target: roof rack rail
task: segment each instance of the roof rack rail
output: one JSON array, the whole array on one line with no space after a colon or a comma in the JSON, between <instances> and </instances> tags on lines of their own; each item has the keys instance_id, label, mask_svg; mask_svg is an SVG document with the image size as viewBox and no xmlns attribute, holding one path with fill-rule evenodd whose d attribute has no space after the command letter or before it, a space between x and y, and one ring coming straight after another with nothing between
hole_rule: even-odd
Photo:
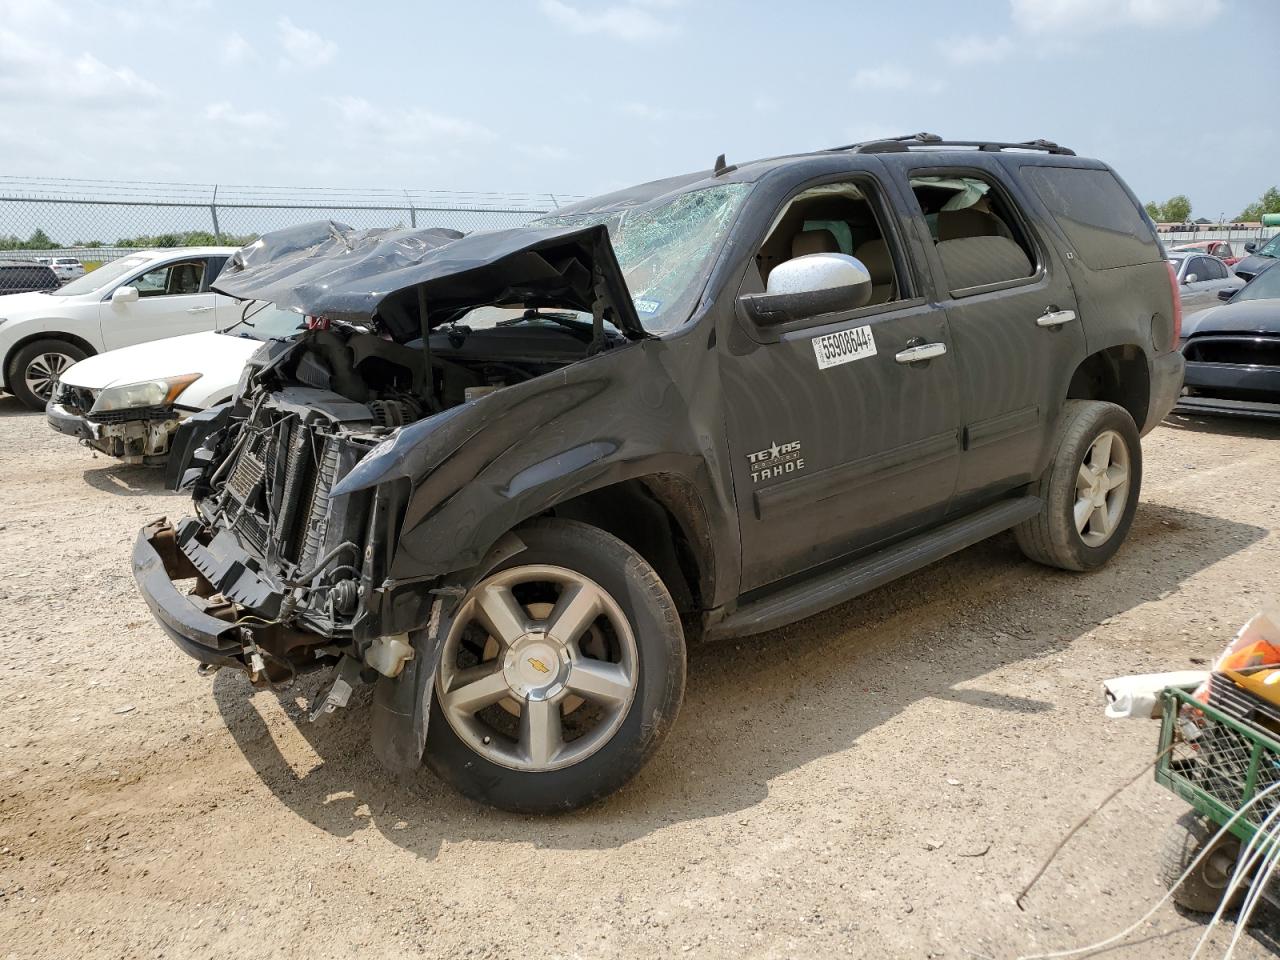
<instances>
[{"instance_id":1,"label":"roof rack rail","mask_svg":"<svg viewBox=\"0 0 1280 960\"><path fill-rule=\"evenodd\" d=\"M906 152L913 148L941 148L954 147L974 149L985 152L998 152L1004 150L1034 150L1056 155L1075 156L1075 151L1045 139L1039 139L1021 142L973 141L945 140L936 134L918 133L910 135L880 139L838 147L833 151L851 151L857 153L879 153Z\"/></svg>"}]
</instances>

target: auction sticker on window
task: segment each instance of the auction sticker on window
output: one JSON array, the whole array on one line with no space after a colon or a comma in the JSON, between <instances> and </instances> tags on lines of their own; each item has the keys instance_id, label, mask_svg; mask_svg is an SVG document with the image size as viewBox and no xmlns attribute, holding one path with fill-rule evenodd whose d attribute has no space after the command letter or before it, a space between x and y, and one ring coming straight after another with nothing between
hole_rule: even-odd
<instances>
[{"instance_id":1,"label":"auction sticker on window","mask_svg":"<svg viewBox=\"0 0 1280 960\"><path fill-rule=\"evenodd\" d=\"M819 369L823 369L876 355L877 351L872 330L869 325L862 326L816 337L812 341Z\"/></svg>"}]
</instances>

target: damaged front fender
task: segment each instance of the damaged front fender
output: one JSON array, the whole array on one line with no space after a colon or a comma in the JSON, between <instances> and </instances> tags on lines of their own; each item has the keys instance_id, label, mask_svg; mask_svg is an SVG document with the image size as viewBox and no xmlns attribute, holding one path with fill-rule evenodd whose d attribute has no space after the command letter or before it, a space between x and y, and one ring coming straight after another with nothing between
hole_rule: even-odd
<instances>
[{"instance_id":1,"label":"damaged front fender","mask_svg":"<svg viewBox=\"0 0 1280 960\"><path fill-rule=\"evenodd\" d=\"M379 676L375 686L371 724L371 746L375 755L386 768L398 774L409 774L419 766L425 751L435 678L444 641L461 601L472 588L492 570L526 548L516 534L507 534L476 567L453 578L434 590L430 617L425 627L409 634L414 653L396 677Z\"/></svg>"}]
</instances>

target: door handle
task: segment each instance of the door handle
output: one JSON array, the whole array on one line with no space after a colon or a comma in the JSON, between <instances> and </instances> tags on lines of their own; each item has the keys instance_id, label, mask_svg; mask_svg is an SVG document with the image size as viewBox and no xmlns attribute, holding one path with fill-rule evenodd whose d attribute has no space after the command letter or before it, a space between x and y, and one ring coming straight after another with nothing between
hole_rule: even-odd
<instances>
[{"instance_id":1,"label":"door handle","mask_svg":"<svg viewBox=\"0 0 1280 960\"><path fill-rule=\"evenodd\" d=\"M213 306L195 306L197 307L188 308L186 312L190 314L197 314L209 312L215 309Z\"/></svg>"},{"instance_id":2,"label":"door handle","mask_svg":"<svg viewBox=\"0 0 1280 960\"><path fill-rule=\"evenodd\" d=\"M1075 312L1071 310L1058 310L1049 306L1044 314L1036 319L1037 325L1041 327L1056 327L1072 321L1076 318Z\"/></svg>"},{"instance_id":3,"label":"door handle","mask_svg":"<svg viewBox=\"0 0 1280 960\"><path fill-rule=\"evenodd\" d=\"M947 348L945 343L937 342L919 344L905 348L895 354L895 360L900 364L909 364L929 360L946 354Z\"/></svg>"}]
</instances>

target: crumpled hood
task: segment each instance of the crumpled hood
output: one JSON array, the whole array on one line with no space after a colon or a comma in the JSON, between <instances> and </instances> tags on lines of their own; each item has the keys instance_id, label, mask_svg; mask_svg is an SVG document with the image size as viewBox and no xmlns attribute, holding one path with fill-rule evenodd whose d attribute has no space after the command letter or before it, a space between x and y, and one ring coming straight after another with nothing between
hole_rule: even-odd
<instances>
[{"instance_id":1,"label":"crumpled hood","mask_svg":"<svg viewBox=\"0 0 1280 960\"><path fill-rule=\"evenodd\" d=\"M561 227L530 226L464 235L446 229L358 229L333 221L318 221L267 234L235 254L214 282L214 289L231 297L262 300L309 315L358 323L374 322L401 344L421 336L418 306L419 289L425 294L430 326L448 322L476 306L490 305L556 306L590 313L599 297L614 325L635 340L644 335L604 225Z\"/></svg>"},{"instance_id":2,"label":"crumpled hood","mask_svg":"<svg viewBox=\"0 0 1280 960\"><path fill-rule=\"evenodd\" d=\"M76 363L61 375L60 380L69 385L97 390L113 385L135 383L147 380L193 373L234 384L249 357L263 344L261 340L211 332L202 332L128 346L89 357Z\"/></svg>"},{"instance_id":3,"label":"crumpled hood","mask_svg":"<svg viewBox=\"0 0 1280 960\"><path fill-rule=\"evenodd\" d=\"M1280 333L1280 298L1241 301L1211 308L1188 317L1184 322L1183 337L1212 333Z\"/></svg>"}]
</instances>

